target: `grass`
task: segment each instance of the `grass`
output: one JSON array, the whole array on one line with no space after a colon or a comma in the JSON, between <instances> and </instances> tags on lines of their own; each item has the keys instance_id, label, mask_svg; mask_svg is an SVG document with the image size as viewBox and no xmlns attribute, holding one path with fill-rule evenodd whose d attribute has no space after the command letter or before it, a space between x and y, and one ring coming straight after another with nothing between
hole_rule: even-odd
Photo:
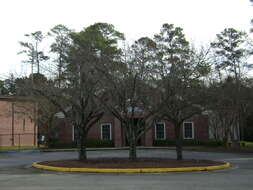
<instances>
[{"instance_id":1,"label":"grass","mask_svg":"<svg viewBox=\"0 0 253 190\"><path fill-rule=\"evenodd\" d=\"M34 149L38 149L38 147L36 146L0 146L0 151L4 151L17 150L25 150Z\"/></svg>"},{"instance_id":2,"label":"grass","mask_svg":"<svg viewBox=\"0 0 253 190\"><path fill-rule=\"evenodd\" d=\"M245 147L253 147L253 142L247 141L240 141L240 143L245 145Z\"/></svg>"}]
</instances>

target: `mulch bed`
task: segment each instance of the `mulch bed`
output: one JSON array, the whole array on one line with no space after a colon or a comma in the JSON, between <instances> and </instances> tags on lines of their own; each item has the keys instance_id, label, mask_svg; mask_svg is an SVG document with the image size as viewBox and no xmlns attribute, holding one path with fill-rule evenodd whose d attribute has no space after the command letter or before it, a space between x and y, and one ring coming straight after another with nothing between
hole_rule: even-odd
<instances>
[{"instance_id":1,"label":"mulch bed","mask_svg":"<svg viewBox=\"0 0 253 190\"><path fill-rule=\"evenodd\" d=\"M85 161L74 160L68 160L48 161L40 162L39 164L58 167L75 168L174 168L183 167L204 166L208 166L221 165L225 163L221 162L206 160L202 160L186 159L179 161L175 159L161 158L139 158L135 161L132 161L127 158L91 158Z\"/></svg>"}]
</instances>

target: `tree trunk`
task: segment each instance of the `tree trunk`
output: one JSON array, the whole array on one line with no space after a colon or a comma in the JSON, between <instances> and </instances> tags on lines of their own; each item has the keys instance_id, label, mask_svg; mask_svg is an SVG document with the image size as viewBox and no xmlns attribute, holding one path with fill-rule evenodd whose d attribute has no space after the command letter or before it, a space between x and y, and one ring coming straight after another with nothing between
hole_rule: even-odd
<instances>
[{"instance_id":1,"label":"tree trunk","mask_svg":"<svg viewBox=\"0 0 253 190\"><path fill-rule=\"evenodd\" d=\"M136 160L137 157L136 152L136 142L135 133L134 129L131 129L128 134L130 135L128 135L129 139L128 138L129 142L129 159L132 160Z\"/></svg>"},{"instance_id":2,"label":"tree trunk","mask_svg":"<svg viewBox=\"0 0 253 190\"><path fill-rule=\"evenodd\" d=\"M177 160L181 160L183 159L182 146L182 139L181 130L181 126L180 124L176 124L175 126L176 142L176 146Z\"/></svg>"},{"instance_id":3,"label":"tree trunk","mask_svg":"<svg viewBox=\"0 0 253 190\"><path fill-rule=\"evenodd\" d=\"M87 142L87 136L85 132L82 132L82 134L79 134L79 144L78 142L79 146L79 160L82 161L87 160L86 144Z\"/></svg>"},{"instance_id":4,"label":"tree trunk","mask_svg":"<svg viewBox=\"0 0 253 190\"><path fill-rule=\"evenodd\" d=\"M227 149L228 148L230 147L230 143L229 134L228 130L225 128L223 140Z\"/></svg>"},{"instance_id":5,"label":"tree trunk","mask_svg":"<svg viewBox=\"0 0 253 190\"><path fill-rule=\"evenodd\" d=\"M45 133L44 136L45 134L44 145L46 145L48 147L50 142L49 142L51 138L52 134L55 136L55 134L53 132L53 124L54 114L53 114L49 117L48 122L46 125L47 126L46 129Z\"/></svg>"},{"instance_id":6,"label":"tree trunk","mask_svg":"<svg viewBox=\"0 0 253 190\"><path fill-rule=\"evenodd\" d=\"M37 63L37 73L40 73L40 65L41 64Z\"/></svg>"},{"instance_id":7,"label":"tree trunk","mask_svg":"<svg viewBox=\"0 0 253 190\"><path fill-rule=\"evenodd\" d=\"M136 144L135 139L131 139L129 143L130 143L129 146L129 159L132 160L136 160L137 156L136 151Z\"/></svg>"},{"instance_id":8,"label":"tree trunk","mask_svg":"<svg viewBox=\"0 0 253 190\"><path fill-rule=\"evenodd\" d=\"M239 111L239 116L238 114L239 118L239 139L240 141L244 141L244 130L246 118L243 114L242 107Z\"/></svg>"},{"instance_id":9,"label":"tree trunk","mask_svg":"<svg viewBox=\"0 0 253 190\"><path fill-rule=\"evenodd\" d=\"M49 146L52 133L52 131L50 133L50 130L52 130L52 122L51 119L50 120L47 124L46 130L44 136L45 134L45 138L44 143L48 148Z\"/></svg>"}]
</instances>

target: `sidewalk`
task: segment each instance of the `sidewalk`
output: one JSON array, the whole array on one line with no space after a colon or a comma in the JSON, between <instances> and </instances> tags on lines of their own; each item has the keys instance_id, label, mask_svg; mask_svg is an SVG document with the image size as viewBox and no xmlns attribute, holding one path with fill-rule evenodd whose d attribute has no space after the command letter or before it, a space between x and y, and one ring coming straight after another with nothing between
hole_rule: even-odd
<instances>
[{"instance_id":1,"label":"sidewalk","mask_svg":"<svg viewBox=\"0 0 253 190\"><path fill-rule=\"evenodd\" d=\"M107 151L112 150L127 150L130 148L128 147L110 147L108 148L88 148L85 150L90 151L104 151L109 150ZM57 151L61 152L62 150L62 152L67 151L78 151L78 149L77 148L74 148L70 149L40 149L41 152L53 152ZM149 149L162 149L175 150L175 147L147 147L141 146L136 148L138 149L136 150Z\"/></svg>"},{"instance_id":2,"label":"sidewalk","mask_svg":"<svg viewBox=\"0 0 253 190\"><path fill-rule=\"evenodd\" d=\"M242 147L239 149L235 149L223 147L212 147L194 146L185 146L187 147L183 147L183 151L187 151L206 152L217 152L236 153L253 153L253 148L246 147ZM127 150L130 148L128 147L112 147L108 148L87 148L87 151L97 151L122 150ZM136 150L142 150L153 149L151 150L157 149L172 150L176 150L176 147L147 147L141 146L136 148L138 149ZM60 152L69 151L78 151L76 148L74 149L41 149L42 152L52 152L56 151Z\"/></svg>"},{"instance_id":3,"label":"sidewalk","mask_svg":"<svg viewBox=\"0 0 253 190\"><path fill-rule=\"evenodd\" d=\"M78 149L76 148L71 148L63 149L65 148L57 149L41 149L37 148L39 149L21 150L23 149L17 150L6 150L0 151L0 153L8 153L25 152L65 152L78 151ZM130 148L128 147L106 147L104 148L88 148L85 150L90 151L102 151L119 150L127 150ZM175 150L175 147L147 147L141 146L136 148L138 149L136 150L153 149L162 149Z\"/></svg>"},{"instance_id":4,"label":"sidewalk","mask_svg":"<svg viewBox=\"0 0 253 190\"><path fill-rule=\"evenodd\" d=\"M186 146L188 147L183 147L183 151L187 151L206 152L216 152L235 153L253 153L253 148L251 147L242 147L239 149L234 149L222 147L212 147L194 146ZM67 152L78 151L78 149L76 148L72 148L68 149L40 149L20 150L8 150L0 151L0 153L15 153L20 152L24 153L39 152ZM130 148L128 147L110 147L108 148L88 148L85 150L90 151L101 151L120 150L127 150ZM148 147L140 146L136 148L138 149L136 150L146 150L150 149L154 150L155 149L160 150L158 149L171 150L176 150L176 147Z\"/></svg>"}]
</instances>

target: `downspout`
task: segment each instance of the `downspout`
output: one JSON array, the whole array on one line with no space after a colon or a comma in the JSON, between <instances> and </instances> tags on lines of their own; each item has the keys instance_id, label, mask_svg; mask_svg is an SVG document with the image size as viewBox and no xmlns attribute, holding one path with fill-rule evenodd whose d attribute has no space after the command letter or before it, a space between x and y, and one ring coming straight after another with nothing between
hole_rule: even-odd
<instances>
[{"instance_id":1,"label":"downspout","mask_svg":"<svg viewBox=\"0 0 253 190\"><path fill-rule=\"evenodd\" d=\"M35 101L34 106L34 146L38 145L37 144L37 140L36 142L37 136L36 138L37 134L37 121L38 123L37 118L38 118L37 115L37 104Z\"/></svg>"},{"instance_id":2,"label":"downspout","mask_svg":"<svg viewBox=\"0 0 253 190\"><path fill-rule=\"evenodd\" d=\"M11 123L12 127L12 146L16 145L14 143L14 105L13 101L11 106L12 114L12 125Z\"/></svg>"}]
</instances>

